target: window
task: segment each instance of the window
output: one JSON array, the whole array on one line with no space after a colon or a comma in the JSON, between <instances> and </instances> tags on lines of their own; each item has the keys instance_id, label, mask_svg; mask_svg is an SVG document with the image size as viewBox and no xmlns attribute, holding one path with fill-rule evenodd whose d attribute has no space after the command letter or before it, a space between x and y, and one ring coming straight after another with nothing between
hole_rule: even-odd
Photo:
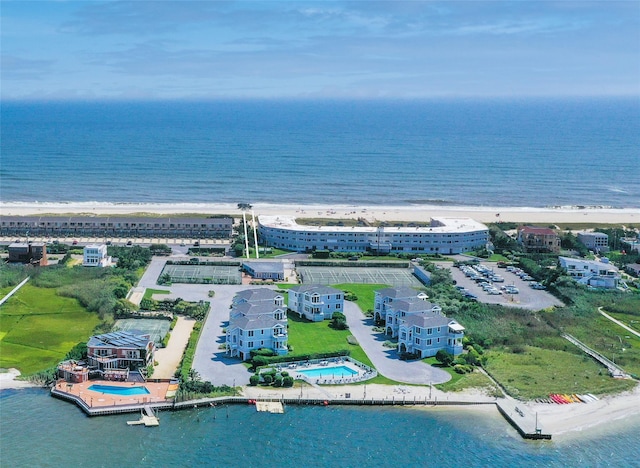
<instances>
[{"instance_id":1,"label":"window","mask_svg":"<svg viewBox=\"0 0 640 468\"><path fill-rule=\"evenodd\" d=\"M416 345L420 345L421 343L421 342L420 338L415 338L415 343Z\"/></svg>"},{"instance_id":2,"label":"window","mask_svg":"<svg viewBox=\"0 0 640 468\"><path fill-rule=\"evenodd\" d=\"M427 334L430 335L432 334L432 328L428 328L427 330Z\"/></svg>"},{"instance_id":3,"label":"window","mask_svg":"<svg viewBox=\"0 0 640 468\"><path fill-rule=\"evenodd\" d=\"M341 304L336 304L336 309L340 309L341 308Z\"/></svg>"},{"instance_id":4,"label":"window","mask_svg":"<svg viewBox=\"0 0 640 468\"><path fill-rule=\"evenodd\" d=\"M249 330L248 332L248 336L251 337L255 336L254 335L254 331L253 330Z\"/></svg>"},{"instance_id":5,"label":"window","mask_svg":"<svg viewBox=\"0 0 640 468\"><path fill-rule=\"evenodd\" d=\"M253 347L253 342L248 342L248 347L251 348Z\"/></svg>"},{"instance_id":6,"label":"window","mask_svg":"<svg viewBox=\"0 0 640 468\"><path fill-rule=\"evenodd\" d=\"M429 346L433 345L432 344L432 340L431 339L427 339L426 341L426 345Z\"/></svg>"}]
</instances>

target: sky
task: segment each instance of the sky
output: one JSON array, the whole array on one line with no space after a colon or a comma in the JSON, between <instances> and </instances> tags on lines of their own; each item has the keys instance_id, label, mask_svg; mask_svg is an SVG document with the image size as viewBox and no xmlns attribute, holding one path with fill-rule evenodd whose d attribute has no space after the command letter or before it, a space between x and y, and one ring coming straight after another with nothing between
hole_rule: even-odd
<instances>
[{"instance_id":1,"label":"sky","mask_svg":"<svg viewBox=\"0 0 640 468\"><path fill-rule=\"evenodd\" d=\"M640 0L590 2L569 0L465 1L142 1L59 1L0 0L1 100L21 100L287 98L340 99L466 97L511 97L640 96Z\"/></svg>"}]
</instances>

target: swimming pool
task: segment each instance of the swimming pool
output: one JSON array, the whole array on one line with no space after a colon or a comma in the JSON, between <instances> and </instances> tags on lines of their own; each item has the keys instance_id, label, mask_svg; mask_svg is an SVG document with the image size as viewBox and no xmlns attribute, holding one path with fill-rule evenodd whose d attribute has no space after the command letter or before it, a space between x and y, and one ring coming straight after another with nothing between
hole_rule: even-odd
<instances>
[{"instance_id":1,"label":"swimming pool","mask_svg":"<svg viewBox=\"0 0 640 468\"><path fill-rule=\"evenodd\" d=\"M102 385L93 385L87 388L89 390L106 394L110 394L123 396L142 395L147 395L151 392L145 387L139 387L141 386L133 387L125 387Z\"/></svg>"},{"instance_id":2,"label":"swimming pool","mask_svg":"<svg viewBox=\"0 0 640 468\"><path fill-rule=\"evenodd\" d=\"M342 365L343 366L330 366L324 367L305 370L296 370L296 372L310 378L340 379L345 378L351 377L358 374L359 372L346 366Z\"/></svg>"}]
</instances>

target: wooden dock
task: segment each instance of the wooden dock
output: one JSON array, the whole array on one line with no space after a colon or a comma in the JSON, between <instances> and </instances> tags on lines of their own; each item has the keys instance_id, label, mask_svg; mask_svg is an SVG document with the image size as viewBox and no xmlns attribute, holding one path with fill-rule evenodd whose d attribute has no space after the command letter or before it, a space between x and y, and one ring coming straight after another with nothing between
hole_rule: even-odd
<instances>
[{"instance_id":1,"label":"wooden dock","mask_svg":"<svg viewBox=\"0 0 640 468\"><path fill-rule=\"evenodd\" d=\"M284 414L284 406L282 402L278 401L260 401L256 400L255 404L257 412L268 412L274 414Z\"/></svg>"},{"instance_id":2,"label":"wooden dock","mask_svg":"<svg viewBox=\"0 0 640 468\"><path fill-rule=\"evenodd\" d=\"M95 416L139 412L148 408L151 412L161 409L172 410L190 409L235 404L255 404L257 411L284 412L284 405L317 405L321 406L338 405L371 406L416 406L431 407L495 405L500 413L517 431L524 439L551 440L551 434L545 432L536 416L531 414L523 404L515 400L502 398L495 401L444 401L435 399L408 397L397 398L394 396L384 399L320 398L287 398L283 396L279 398L266 398L258 400L239 396L229 396L209 398L178 402L170 401L147 404L122 405L106 407L90 407L81 398L58 389L53 388L51 392L52 396L73 402L77 405L89 416Z\"/></svg>"},{"instance_id":3,"label":"wooden dock","mask_svg":"<svg viewBox=\"0 0 640 468\"><path fill-rule=\"evenodd\" d=\"M552 436L548 433L546 433L537 419L537 415L533 415L520 403L514 400L502 398L496 401L496 405L499 411L503 416L520 434L524 439L545 440L550 440Z\"/></svg>"}]
</instances>

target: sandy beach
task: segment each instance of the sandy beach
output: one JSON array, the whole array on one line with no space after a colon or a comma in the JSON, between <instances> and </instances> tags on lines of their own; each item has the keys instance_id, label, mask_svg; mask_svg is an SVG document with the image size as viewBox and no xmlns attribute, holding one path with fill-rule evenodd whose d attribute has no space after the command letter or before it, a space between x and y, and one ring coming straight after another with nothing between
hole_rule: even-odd
<instances>
[{"instance_id":1,"label":"sandy beach","mask_svg":"<svg viewBox=\"0 0 640 468\"><path fill-rule=\"evenodd\" d=\"M626 420L637 420L640 416L640 385L632 391L613 396L604 397L597 401L584 404L577 403L562 405L556 404L524 403L531 414L538 413L540 423L546 432L551 433L554 440L565 440L576 435L576 433L591 434L598 430L613 430ZM245 387L243 394L251 398L278 398L283 395L295 398L299 396L320 398L329 397L342 397L348 393L353 398L383 399L399 401L422 400L433 397L444 404L439 407L416 407L429 411L438 410L479 411L489 414L500 415L494 406L446 406L446 401L487 402L494 402L496 399L475 388L459 392L444 392L424 386L397 385L399 386L372 384L371 385L343 386L324 386L321 390L311 387L284 389Z\"/></svg>"},{"instance_id":2,"label":"sandy beach","mask_svg":"<svg viewBox=\"0 0 640 468\"><path fill-rule=\"evenodd\" d=\"M7 370L0 373L0 390L9 389L18 389L23 388L36 387L36 385L30 382L16 379L21 374L20 371L14 368L7 369Z\"/></svg>"},{"instance_id":3,"label":"sandy beach","mask_svg":"<svg viewBox=\"0 0 640 468\"><path fill-rule=\"evenodd\" d=\"M290 216L301 218L364 218L369 221L403 221L426 222L433 217L468 217L484 223L500 221L520 223L543 224L570 223L626 224L638 224L640 220L640 208L582 207L573 206L538 208L532 207L489 207L457 206L382 206L378 205L364 206L338 205L281 205L256 203L251 206L255 215ZM139 213L165 215L194 213L203 214L225 214L239 218L242 213L235 204L152 204L87 202L67 203L46 203L8 202L0 204L0 216L19 215L19 216L52 214L85 215L129 215Z\"/></svg>"}]
</instances>

